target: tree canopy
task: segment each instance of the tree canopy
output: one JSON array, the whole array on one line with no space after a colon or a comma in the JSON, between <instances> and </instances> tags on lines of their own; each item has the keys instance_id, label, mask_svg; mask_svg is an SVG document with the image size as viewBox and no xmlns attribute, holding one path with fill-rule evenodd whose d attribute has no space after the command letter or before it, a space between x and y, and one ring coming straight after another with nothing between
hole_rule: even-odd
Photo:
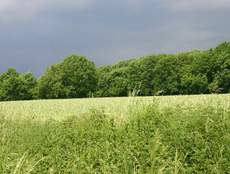
<instances>
[{"instance_id":1,"label":"tree canopy","mask_svg":"<svg viewBox=\"0 0 230 174\"><path fill-rule=\"evenodd\" d=\"M39 96L42 98L77 98L86 97L95 91L97 84L97 80L96 69L94 63L81 56L71 55L63 60L63 61L48 68L38 81Z\"/></svg>"},{"instance_id":2,"label":"tree canopy","mask_svg":"<svg viewBox=\"0 0 230 174\"><path fill-rule=\"evenodd\" d=\"M0 76L0 100L4 101L17 100L28 100L36 98L36 87L37 83L35 77L31 74L33 73L19 74L15 69L11 68L6 72L4 73Z\"/></svg>"},{"instance_id":3,"label":"tree canopy","mask_svg":"<svg viewBox=\"0 0 230 174\"><path fill-rule=\"evenodd\" d=\"M202 51L196 50L188 52L173 54L167 54L151 55L139 58L122 61L113 65L109 65L96 68L93 62L82 56L73 55L69 56L62 61L47 68L43 75L37 79L30 73L22 74L11 68L0 76L0 100L18 100L41 99L70 98L78 98L95 96L96 97L109 97L135 95L145 96L158 95L198 94L219 93L226 93L230 92L230 42L223 42L216 47L211 49Z\"/></svg>"}]
</instances>

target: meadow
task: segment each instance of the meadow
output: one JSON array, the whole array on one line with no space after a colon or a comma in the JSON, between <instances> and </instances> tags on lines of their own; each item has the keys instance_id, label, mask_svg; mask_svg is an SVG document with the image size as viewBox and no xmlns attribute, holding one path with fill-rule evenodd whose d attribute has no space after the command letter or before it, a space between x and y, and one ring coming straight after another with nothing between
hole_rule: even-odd
<instances>
[{"instance_id":1,"label":"meadow","mask_svg":"<svg viewBox=\"0 0 230 174\"><path fill-rule=\"evenodd\" d=\"M174 108L190 108L204 106L222 106L225 108L230 108L230 95L227 94L223 95L212 95L189 95L167 96L143 97L120 97L98 98L71 99L64 99L44 100L22 101L16 101L0 102L0 115L1 115L9 119L32 119L40 121L44 120L43 121L51 119L56 120L63 120L71 116L78 116L86 114L90 112L90 110L99 110L104 112L107 114L117 116L122 116L126 117L133 108L133 105L137 105L141 108L146 105L150 104L156 101L159 103L159 108L162 109L169 107Z\"/></svg>"},{"instance_id":2,"label":"meadow","mask_svg":"<svg viewBox=\"0 0 230 174\"><path fill-rule=\"evenodd\" d=\"M180 173L207 173L214 174L230 173L230 95L216 95L211 95L174 96L146 97L130 97L77 99L57 100L42 100L10 102L0 102L0 173L7 174L41 174L52 174L99 173L107 174L112 173L130 173L137 174L148 173L152 174L159 173L173 174Z\"/></svg>"}]
</instances>

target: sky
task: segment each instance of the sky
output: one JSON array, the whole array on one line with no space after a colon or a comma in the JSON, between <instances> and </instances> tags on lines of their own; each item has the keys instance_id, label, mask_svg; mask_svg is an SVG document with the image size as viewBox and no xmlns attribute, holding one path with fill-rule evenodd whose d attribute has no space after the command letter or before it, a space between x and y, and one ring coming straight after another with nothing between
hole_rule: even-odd
<instances>
[{"instance_id":1,"label":"sky","mask_svg":"<svg viewBox=\"0 0 230 174\"><path fill-rule=\"evenodd\" d=\"M230 0L0 0L0 72L4 72L10 67L14 67L20 72L32 72L37 76L41 75L45 70L49 66L60 61L69 55L74 54L85 56L94 62L98 66L115 63L121 60L153 54L166 53L173 53L198 49L207 49L215 46L224 41L230 41Z\"/></svg>"}]
</instances>

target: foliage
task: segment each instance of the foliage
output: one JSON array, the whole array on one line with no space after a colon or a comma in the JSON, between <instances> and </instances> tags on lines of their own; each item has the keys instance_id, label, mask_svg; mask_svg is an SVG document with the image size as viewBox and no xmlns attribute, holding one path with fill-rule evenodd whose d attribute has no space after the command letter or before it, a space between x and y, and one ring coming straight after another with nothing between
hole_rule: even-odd
<instances>
[{"instance_id":1,"label":"foliage","mask_svg":"<svg viewBox=\"0 0 230 174\"><path fill-rule=\"evenodd\" d=\"M216 92L223 88L222 92L227 93L230 89L230 42L225 42L215 47L217 48L204 51L200 51L196 50L184 53L170 54L152 55L138 59L134 59L120 62L112 66L105 66L98 69L99 75L99 82L97 92L98 96L121 96L128 95L129 91L135 90L137 86L140 86L140 95L144 96L157 95L167 95L190 94L203 94ZM114 90L116 92L109 93Z\"/></svg>"},{"instance_id":2,"label":"foliage","mask_svg":"<svg viewBox=\"0 0 230 174\"><path fill-rule=\"evenodd\" d=\"M14 69L10 68L7 72L3 73L0 77L0 100L6 101L13 100L27 100L36 98L36 87L37 83L36 80L31 73L21 74L20 74Z\"/></svg>"},{"instance_id":3,"label":"foliage","mask_svg":"<svg viewBox=\"0 0 230 174\"><path fill-rule=\"evenodd\" d=\"M122 61L112 65L95 68L94 63L81 56L72 55L68 57L61 62L53 65L47 69L44 73L38 80L37 85L32 74L24 76L13 72L11 76L3 74L1 78L0 91L0 100L8 100L31 99L38 98L42 99L69 98L98 97L111 97L128 96L133 94L142 96L163 95L196 94L221 93L226 93L230 92L230 42L225 42L218 45L216 48L203 51L194 50L189 52L174 54L167 54L151 55L144 57ZM21 81L29 81L34 84L20 85ZM29 95L25 96L25 92L20 92L24 90L29 90ZM31 87L22 89L18 86L31 86Z\"/></svg>"},{"instance_id":4,"label":"foliage","mask_svg":"<svg viewBox=\"0 0 230 174\"><path fill-rule=\"evenodd\" d=\"M192 108L191 103L186 108L184 104L174 107L166 107L162 109L156 100L149 105L142 107L137 103L133 105L129 117L121 122L117 117L113 117L99 110L93 110L89 113L82 116L69 117L62 121L47 120L40 122L29 118L21 119L9 119L0 117L0 173L29 173L33 174L58 173L117 173L148 173L153 174L158 173L175 174L184 173L188 174L213 173L228 173L230 169L229 165L230 159L229 137L230 131L230 108L225 105L213 105L209 103ZM207 95L205 99L210 99ZM228 101L227 96L224 100Z\"/></svg>"},{"instance_id":5,"label":"foliage","mask_svg":"<svg viewBox=\"0 0 230 174\"><path fill-rule=\"evenodd\" d=\"M98 72L99 78L98 82L96 95L99 96L109 97L114 96L127 96L128 89L127 72L127 67L122 67L113 69L112 67L108 67L104 68L101 68Z\"/></svg>"},{"instance_id":6,"label":"foliage","mask_svg":"<svg viewBox=\"0 0 230 174\"><path fill-rule=\"evenodd\" d=\"M65 59L60 63L53 65L49 68L47 70L42 76L39 80L38 89L39 87L39 94L41 98L77 98L86 97L92 92L95 90L97 84L97 80L96 71L94 63L88 60L84 57L72 55L73 56L70 56Z\"/></svg>"},{"instance_id":7,"label":"foliage","mask_svg":"<svg viewBox=\"0 0 230 174\"><path fill-rule=\"evenodd\" d=\"M213 81L210 85L215 87L215 88L210 90L215 90L216 87L217 88L223 88L226 93L230 91L230 44L229 42L225 42L221 44L215 49L210 51L210 56L213 60L213 69L215 73L213 76ZM214 86L213 84L214 82Z\"/></svg>"}]
</instances>

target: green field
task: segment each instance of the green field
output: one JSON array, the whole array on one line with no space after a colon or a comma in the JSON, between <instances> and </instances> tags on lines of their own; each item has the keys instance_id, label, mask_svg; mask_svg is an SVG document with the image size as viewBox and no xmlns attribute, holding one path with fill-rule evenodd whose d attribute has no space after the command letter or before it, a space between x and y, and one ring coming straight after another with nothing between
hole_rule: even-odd
<instances>
[{"instance_id":1,"label":"green field","mask_svg":"<svg viewBox=\"0 0 230 174\"><path fill-rule=\"evenodd\" d=\"M192 96L137 97L115 98L98 98L82 99L60 100L49 100L6 102L0 102L0 173L26 174L27 173L51 174L55 173L103 173L107 174L112 173L152 173L226 173L230 173L230 95L197 95Z\"/></svg>"},{"instance_id":2,"label":"green field","mask_svg":"<svg viewBox=\"0 0 230 174\"><path fill-rule=\"evenodd\" d=\"M212 105L217 107L219 106L223 107L227 109L230 107L230 95L198 95L186 96L180 95L182 96L173 96L151 97L125 97L103 98L74 99L54 100L44 100L9 102L0 102L0 115L1 115L10 119L25 119L46 120L52 119L57 120L62 120L67 118L70 116L79 116L83 114L87 114L91 110L103 110L106 114L110 114L116 116L125 116L129 115L130 110L133 110L133 105L143 107L141 106L150 104L154 102L158 102L161 109L168 107L191 108L199 106L208 106Z\"/></svg>"}]
</instances>

